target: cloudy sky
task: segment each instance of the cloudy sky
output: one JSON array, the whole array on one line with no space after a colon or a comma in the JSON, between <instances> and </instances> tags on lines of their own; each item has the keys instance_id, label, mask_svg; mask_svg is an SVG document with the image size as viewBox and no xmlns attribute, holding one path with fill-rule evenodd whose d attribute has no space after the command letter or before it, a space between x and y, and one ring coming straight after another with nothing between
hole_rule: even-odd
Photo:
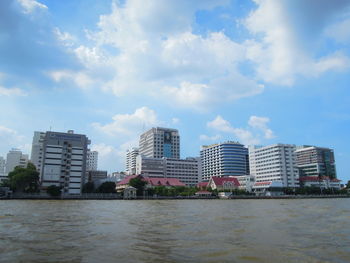
<instances>
[{"instance_id":1,"label":"cloudy sky","mask_svg":"<svg viewBox=\"0 0 350 263\"><path fill-rule=\"evenodd\" d=\"M242 143L266 145L279 142L301 145L305 144L329 147L335 149L338 177L344 180L350 180L348 165L350 158L350 0L254 0L175 0L128 0L124 1L102 0L0 0L0 156L4 156L14 146L29 154L34 130L66 131L71 128L77 133L87 134L92 141L91 147L100 153L99 168L110 172L124 170L125 150L131 146L137 146L139 133L153 126L178 128L181 136L181 157L198 156L201 145L228 140L236 140Z\"/></svg>"}]
</instances>

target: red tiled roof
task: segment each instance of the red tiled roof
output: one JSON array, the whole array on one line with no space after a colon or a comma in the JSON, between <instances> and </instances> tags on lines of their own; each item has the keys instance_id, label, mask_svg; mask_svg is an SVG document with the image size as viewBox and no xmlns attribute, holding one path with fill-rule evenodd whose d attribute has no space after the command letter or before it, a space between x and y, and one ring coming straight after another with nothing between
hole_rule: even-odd
<instances>
[{"instance_id":1,"label":"red tiled roof","mask_svg":"<svg viewBox=\"0 0 350 263\"><path fill-rule=\"evenodd\" d=\"M152 177L146 177L144 178L150 185L155 186L186 186L185 184L180 181L180 180L176 178Z\"/></svg>"},{"instance_id":2,"label":"red tiled roof","mask_svg":"<svg viewBox=\"0 0 350 263\"><path fill-rule=\"evenodd\" d=\"M137 175L131 175L126 177L121 181L116 184L119 185L125 185L130 183L128 182L132 179L137 177Z\"/></svg>"},{"instance_id":3,"label":"red tiled roof","mask_svg":"<svg viewBox=\"0 0 350 263\"><path fill-rule=\"evenodd\" d=\"M230 177L223 177L213 176L212 178L216 186L224 186L222 185L226 182L232 182L236 187L240 186L240 184L238 180L236 179L238 178Z\"/></svg>"}]
</instances>

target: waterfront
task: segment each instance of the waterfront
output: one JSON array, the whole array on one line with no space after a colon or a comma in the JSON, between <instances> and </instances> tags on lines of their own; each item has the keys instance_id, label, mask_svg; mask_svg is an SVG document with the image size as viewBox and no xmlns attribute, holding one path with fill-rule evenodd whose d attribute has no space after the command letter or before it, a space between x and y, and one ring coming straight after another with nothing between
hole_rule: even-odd
<instances>
[{"instance_id":1,"label":"waterfront","mask_svg":"<svg viewBox=\"0 0 350 263\"><path fill-rule=\"evenodd\" d=\"M349 199L303 199L281 200L160 200L138 201L106 200L79 200L75 201L49 200L0 200L0 262L284 262L350 262L350 210Z\"/></svg>"}]
</instances>

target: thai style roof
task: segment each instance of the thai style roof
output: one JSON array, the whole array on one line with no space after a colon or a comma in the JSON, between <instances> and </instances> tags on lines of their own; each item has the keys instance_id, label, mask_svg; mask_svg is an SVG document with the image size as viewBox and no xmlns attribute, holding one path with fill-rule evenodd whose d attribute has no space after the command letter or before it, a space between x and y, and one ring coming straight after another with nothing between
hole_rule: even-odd
<instances>
[{"instance_id":1,"label":"thai style roof","mask_svg":"<svg viewBox=\"0 0 350 263\"><path fill-rule=\"evenodd\" d=\"M187 186L179 180L180 179L174 178L156 177L144 177L144 180L149 184L152 186Z\"/></svg>"},{"instance_id":2,"label":"thai style roof","mask_svg":"<svg viewBox=\"0 0 350 263\"><path fill-rule=\"evenodd\" d=\"M201 182L197 184L197 187L200 188L206 188L208 186L208 182Z\"/></svg>"},{"instance_id":3,"label":"thai style roof","mask_svg":"<svg viewBox=\"0 0 350 263\"><path fill-rule=\"evenodd\" d=\"M132 179L137 177L137 175L131 175L126 177L121 181L116 184L119 185L126 185L130 183L128 182Z\"/></svg>"},{"instance_id":4,"label":"thai style roof","mask_svg":"<svg viewBox=\"0 0 350 263\"><path fill-rule=\"evenodd\" d=\"M238 180L236 179L238 178L230 177L223 177L213 176L211 179L213 180L216 186L222 186L226 183L228 182L232 182L236 187L240 186L240 184Z\"/></svg>"}]
</instances>

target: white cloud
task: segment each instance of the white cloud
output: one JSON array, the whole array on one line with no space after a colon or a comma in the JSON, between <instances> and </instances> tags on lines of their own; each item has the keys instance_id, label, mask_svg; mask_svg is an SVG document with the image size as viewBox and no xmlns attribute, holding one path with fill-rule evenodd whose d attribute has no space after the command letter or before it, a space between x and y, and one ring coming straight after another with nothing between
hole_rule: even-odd
<instances>
[{"instance_id":1,"label":"white cloud","mask_svg":"<svg viewBox=\"0 0 350 263\"><path fill-rule=\"evenodd\" d=\"M248 145L260 144L261 140L259 134L253 131L263 132L264 138L267 139L271 139L275 137L273 132L267 125L270 118L264 117L251 116L247 124L254 129L244 128L239 128L233 127L229 121L225 120L222 116L218 115L215 119L207 123L207 127L217 131L225 133L230 134L235 138L236 138L242 143ZM220 135L215 135L214 137L210 137L206 135L201 135L199 139L205 140L216 139Z\"/></svg>"},{"instance_id":2,"label":"white cloud","mask_svg":"<svg viewBox=\"0 0 350 263\"><path fill-rule=\"evenodd\" d=\"M203 141L217 141L221 139L221 135L218 134L213 136L203 135L204 134L200 135L199 139Z\"/></svg>"},{"instance_id":3,"label":"white cloud","mask_svg":"<svg viewBox=\"0 0 350 263\"><path fill-rule=\"evenodd\" d=\"M266 117L251 116L248 122L248 123L251 127L259 129L264 132L264 137L267 139L271 139L275 137L272 130L268 128L267 124L269 123L270 119Z\"/></svg>"},{"instance_id":4,"label":"white cloud","mask_svg":"<svg viewBox=\"0 0 350 263\"><path fill-rule=\"evenodd\" d=\"M39 9L47 9L49 8L45 5L37 1L33 0L17 0L21 5L23 8L25 13L32 13L34 10Z\"/></svg>"},{"instance_id":5,"label":"white cloud","mask_svg":"<svg viewBox=\"0 0 350 263\"><path fill-rule=\"evenodd\" d=\"M95 81L89 76L84 72L76 72L65 70L62 71L56 71L48 72L48 75L56 82L61 82L65 80L68 81L72 81L76 84L75 85L82 89L87 89L91 87L95 84Z\"/></svg>"},{"instance_id":6,"label":"white cloud","mask_svg":"<svg viewBox=\"0 0 350 263\"><path fill-rule=\"evenodd\" d=\"M21 89L17 88L7 88L0 86L0 96L24 96L28 95Z\"/></svg>"},{"instance_id":7,"label":"white cloud","mask_svg":"<svg viewBox=\"0 0 350 263\"><path fill-rule=\"evenodd\" d=\"M348 19L346 19L333 24L329 26L325 29L325 34L329 37L333 38L338 42L343 44L347 44L350 43L350 18Z\"/></svg>"},{"instance_id":8,"label":"white cloud","mask_svg":"<svg viewBox=\"0 0 350 263\"><path fill-rule=\"evenodd\" d=\"M171 122L173 122L171 123L175 125L180 123L180 119L175 117L173 118L172 118Z\"/></svg>"},{"instance_id":9,"label":"white cloud","mask_svg":"<svg viewBox=\"0 0 350 263\"><path fill-rule=\"evenodd\" d=\"M95 144L91 146L91 150L93 151L97 151L99 155L99 157L103 158L107 156L112 154L117 155L117 149L112 146L104 144L105 143L98 143L100 144Z\"/></svg>"},{"instance_id":10,"label":"white cloud","mask_svg":"<svg viewBox=\"0 0 350 263\"><path fill-rule=\"evenodd\" d=\"M118 114L112 117L113 121L109 124L103 125L99 123L92 123L93 127L106 134L113 136L118 136L122 135L123 136L127 135L131 137L136 134L139 134L143 128L148 128L152 126L156 126L161 123L158 119L155 111L146 107L142 107L135 110L134 114Z\"/></svg>"},{"instance_id":11,"label":"white cloud","mask_svg":"<svg viewBox=\"0 0 350 263\"><path fill-rule=\"evenodd\" d=\"M298 75L311 76L315 76L329 70L340 70L347 69L350 65L349 60L346 56L341 54L324 56L316 56L317 40L321 39L322 34L318 33L324 24L328 17L330 17L336 12L341 12L342 8L344 4L331 3L331 1L323 7L318 1L285 1L255 0L258 6L256 10L252 12L244 22L247 28L256 38L245 42L247 49L247 58L256 63L256 71L258 78L262 79L267 82L283 85L293 85ZM319 14L315 14L314 10L318 10ZM328 5L330 10L326 9Z\"/></svg>"},{"instance_id":12,"label":"white cloud","mask_svg":"<svg viewBox=\"0 0 350 263\"><path fill-rule=\"evenodd\" d=\"M0 126L0 154L2 153L4 154L12 148L16 148L21 150L26 153L30 152L31 146L32 145L26 142L26 138L15 130L4 126Z\"/></svg>"}]
</instances>

